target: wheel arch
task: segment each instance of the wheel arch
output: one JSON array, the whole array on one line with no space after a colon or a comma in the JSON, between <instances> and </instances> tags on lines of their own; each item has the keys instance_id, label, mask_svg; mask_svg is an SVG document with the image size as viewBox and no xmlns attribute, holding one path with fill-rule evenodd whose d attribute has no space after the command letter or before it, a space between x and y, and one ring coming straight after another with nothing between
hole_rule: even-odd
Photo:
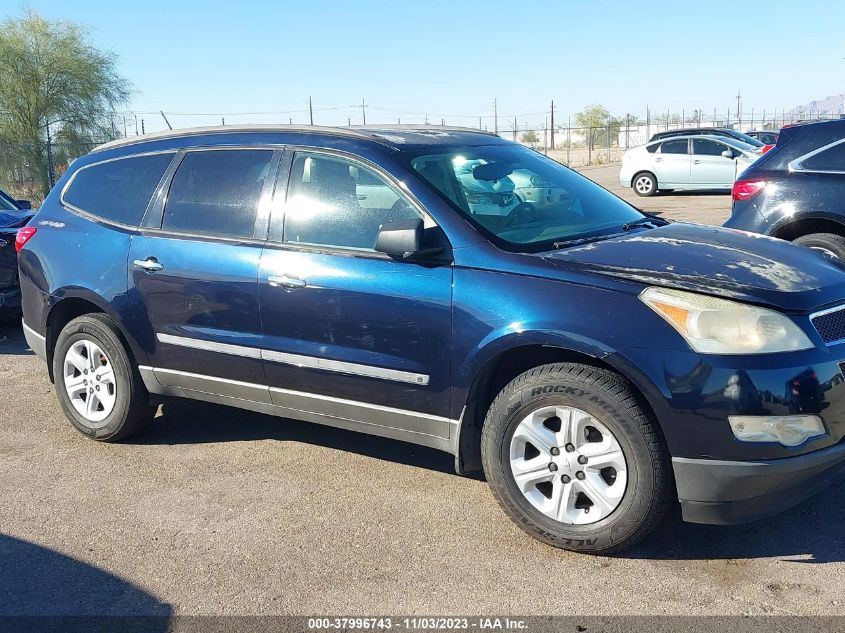
<instances>
[{"instance_id":1,"label":"wheel arch","mask_svg":"<svg viewBox=\"0 0 845 633\"><path fill-rule=\"evenodd\" d=\"M137 364L137 359L142 358L141 351L132 344L121 320L109 304L100 297L92 293L79 289L63 293L60 298L50 305L47 313L45 325L45 341L49 379L54 382L53 367L53 356L57 340L62 330L71 320L85 314L98 313L107 315L116 325L123 343L132 362Z\"/></svg>"},{"instance_id":2,"label":"wheel arch","mask_svg":"<svg viewBox=\"0 0 845 633\"><path fill-rule=\"evenodd\" d=\"M517 345L501 351L487 359L475 374L467 397L456 442L455 467L459 475L480 470L481 466L480 441L482 428L487 411L494 398L505 385L523 372L538 366L552 363L573 362L611 371L622 378L629 386L640 404L662 433L659 420L645 390L630 377L625 370L614 362L614 356L555 342L551 343L533 343Z\"/></svg>"},{"instance_id":3,"label":"wheel arch","mask_svg":"<svg viewBox=\"0 0 845 633\"><path fill-rule=\"evenodd\" d=\"M771 235L777 238L792 241L799 237L816 233L832 233L845 237L845 216L837 216L832 214L823 216L816 215L793 218L786 222L779 225L772 231Z\"/></svg>"}]
</instances>

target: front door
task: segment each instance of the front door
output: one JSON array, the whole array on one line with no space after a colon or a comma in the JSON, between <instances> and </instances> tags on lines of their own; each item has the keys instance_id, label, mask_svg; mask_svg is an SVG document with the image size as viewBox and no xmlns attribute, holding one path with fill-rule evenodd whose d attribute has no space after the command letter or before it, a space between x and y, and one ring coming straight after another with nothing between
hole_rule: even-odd
<instances>
[{"instance_id":1,"label":"front door","mask_svg":"<svg viewBox=\"0 0 845 633\"><path fill-rule=\"evenodd\" d=\"M449 438L450 353L452 269L449 261L425 264L394 260L373 250L379 225L395 220L424 217L427 235L440 230L414 206L386 175L351 158L304 150L293 154L285 204L275 204L268 243L262 255L259 288L264 337L265 370L274 405L319 414L318 421L367 431L379 426L378 434L402 437L409 433Z\"/></svg>"},{"instance_id":2,"label":"front door","mask_svg":"<svg viewBox=\"0 0 845 633\"><path fill-rule=\"evenodd\" d=\"M221 393L263 401L268 401L260 355L262 337L258 297L258 272L266 225L256 221L261 199L269 199L273 178L268 176L275 157L272 149L205 149L185 152L166 193L153 203L145 223L149 226L132 238L129 257L131 305L142 305L144 309L127 316L142 345L147 349L154 374L162 385L212 393Z\"/></svg>"},{"instance_id":3,"label":"front door","mask_svg":"<svg viewBox=\"0 0 845 633\"><path fill-rule=\"evenodd\" d=\"M722 155L723 151L731 151L733 156L733 149L727 145L716 140L704 139L693 139L693 160L691 178L693 183L702 187L723 188L730 188L734 182L736 169L736 160Z\"/></svg>"}]
</instances>

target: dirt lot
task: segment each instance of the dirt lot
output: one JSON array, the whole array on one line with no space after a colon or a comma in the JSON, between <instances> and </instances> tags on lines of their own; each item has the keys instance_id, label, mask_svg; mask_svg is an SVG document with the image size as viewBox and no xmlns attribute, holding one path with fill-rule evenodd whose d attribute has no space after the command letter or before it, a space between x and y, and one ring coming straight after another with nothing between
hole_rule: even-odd
<instances>
[{"instance_id":1,"label":"dirt lot","mask_svg":"<svg viewBox=\"0 0 845 633\"><path fill-rule=\"evenodd\" d=\"M63 418L44 367L27 349L18 327L0 330L0 613L296 614L437 614L454 613L595 614L843 614L842 578L845 573L845 498L834 489L773 520L735 528L692 526L670 517L644 545L618 558L591 557L556 550L532 540L505 518L482 480L455 476L448 455L396 442L199 403L176 402L163 406L153 426L128 444L100 445L80 437ZM646 208L674 217L717 223L726 217L729 197L690 195L636 199ZM618 192L614 167L588 170L587 174Z\"/></svg>"}]
</instances>

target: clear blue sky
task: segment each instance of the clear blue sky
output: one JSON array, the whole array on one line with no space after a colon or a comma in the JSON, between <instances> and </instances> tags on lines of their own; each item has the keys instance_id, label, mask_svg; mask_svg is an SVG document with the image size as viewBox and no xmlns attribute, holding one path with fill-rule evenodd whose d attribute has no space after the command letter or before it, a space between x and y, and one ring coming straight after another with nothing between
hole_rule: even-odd
<instances>
[{"instance_id":1,"label":"clear blue sky","mask_svg":"<svg viewBox=\"0 0 845 633\"><path fill-rule=\"evenodd\" d=\"M845 91L845 1L824 0L823 7L777 0L639 2L574 0L505 2L492 1L323 0L218 2L194 0L73 0L30 0L29 5L51 20L66 19L87 24L93 44L116 53L120 72L131 81L136 92L129 110L147 113L164 109L175 126L217 123L224 112L227 122L307 120L307 98L313 96L317 124L361 123L361 107L345 108L366 100L368 122L421 122L427 113L431 121L477 126L479 116L491 117L496 97L500 118L541 125L552 98L562 121L589 103L603 103L613 114L677 111L735 111L737 89L743 93L743 111L793 107ZM0 0L0 15L19 16L23 5ZM165 126L160 115L143 114L148 132ZM270 113L235 116L237 112Z\"/></svg>"}]
</instances>

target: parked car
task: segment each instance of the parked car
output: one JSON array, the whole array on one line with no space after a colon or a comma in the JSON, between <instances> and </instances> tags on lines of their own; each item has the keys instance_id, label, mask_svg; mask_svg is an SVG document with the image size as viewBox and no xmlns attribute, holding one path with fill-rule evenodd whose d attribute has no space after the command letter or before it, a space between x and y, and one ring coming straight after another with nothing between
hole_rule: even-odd
<instances>
[{"instance_id":1,"label":"parked car","mask_svg":"<svg viewBox=\"0 0 845 633\"><path fill-rule=\"evenodd\" d=\"M845 195L845 120L829 120L784 127L781 131L777 146L744 172L734 185L732 213L725 226L759 233L795 242L845 260L845 207L842 202Z\"/></svg>"},{"instance_id":2,"label":"parked car","mask_svg":"<svg viewBox=\"0 0 845 633\"><path fill-rule=\"evenodd\" d=\"M761 130L757 131L751 131L747 132L747 136L754 138L765 145L773 146L777 144L779 132L768 130Z\"/></svg>"},{"instance_id":3,"label":"parked car","mask_svg":"<svg viewBox=\"0 0 845 633\"><path fill-rule=\"evenodd\" d=\"M5 192L0 189L0 324L19 322L21 317L20 305L21 301L15 245L18 229L26 224L33 215L30 202L25 200L16 200Z\"/></svg>"},{"instance_id":4,"label":"parked car","mask_svg":"<svg viewBox=\"0 0 845 633\"><path fill-rule=\"evenodd\" d=\"M759 151L755 147L730 138L698 135L692 135L659 140L624 152L619 178L620 186L633 188L634 192L641 196L651 196L659 191L686 190L730 190L737 175L743 171L759 157Z\"/></svg>"},{"instance_id":5,"label":"parked car","mask_svg":"<svg viewBox=\"0 0 845 633\"><path fill-rule=\"evenodd\" d=\"M730 128L701 127L703 128L690 128L658 132L652 135L650 142L670 138L683 136L696 135L727 137L760 148L767 144L749 135Z\"/></svg>"},{"instance_id":6,"label":"parked car","mask_svg":"<svg viewBox=\"0 0 845 633\"><path fill-rule=\"evenodd\" d=\"M521 145L478 131L449 128L323 128L307 126L197 129L151 135L104 144L69 167L20 238L25 339L46 365L61 407L73 426L91 439L109 442L127 438L153 416L150 404L168 396L195 399L397 439L451 453L459 473L481 469L505 512L530 534L555 546L589 552L609 552L628 547L653 529L669 504L679 501L685 520L737 524L791 507L826 483L845 465L845 391L839 363L845 356L845 276L840 262L785 242L715 227L668 222L642 213L581 175ZM564 193L559 204L540 209L517 206L506 216L473 213L465 180L455 170L462 160L477 162L471 178L489 184L520 170ZM790 381L797 391L790 404L778 395ZM810 368L823 389L803 378Z\"/></svg>"}]
</instances>

